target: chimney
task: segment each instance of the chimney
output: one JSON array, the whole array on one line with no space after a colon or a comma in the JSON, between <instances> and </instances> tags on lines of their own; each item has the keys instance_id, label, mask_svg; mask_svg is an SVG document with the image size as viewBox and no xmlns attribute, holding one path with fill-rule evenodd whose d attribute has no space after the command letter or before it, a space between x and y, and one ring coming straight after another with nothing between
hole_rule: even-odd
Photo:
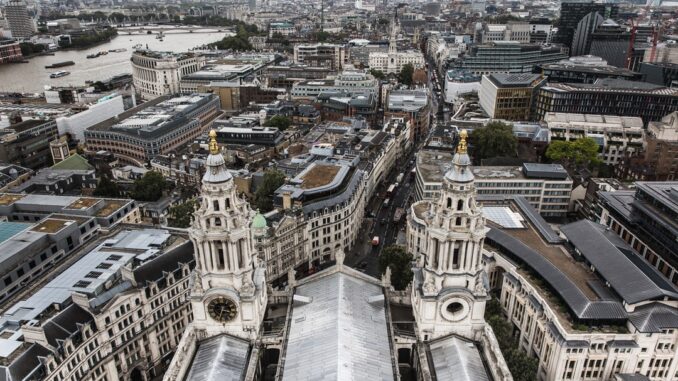
<instances>
[{"instance_id":1,"label":"chimney","mask_svg":"<svg viewBox=\"0 0 678 381\"><path fill-rule=\"evenodd\" d=\"M289 191L285 191L283 194L283 209L286 210L291 209L292 207L291 193Z\"/></svg>"}]
</instances>

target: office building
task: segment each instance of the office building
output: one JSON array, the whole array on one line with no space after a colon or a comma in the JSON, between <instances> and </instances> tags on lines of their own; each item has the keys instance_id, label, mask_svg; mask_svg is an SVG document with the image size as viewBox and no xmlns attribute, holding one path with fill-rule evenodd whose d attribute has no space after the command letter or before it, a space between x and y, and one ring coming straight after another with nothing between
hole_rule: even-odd
<instances>
[{"instance_id":1,"label":"office building","mask_svg":"<svg viewBox=\"0 0 678 381\"><path fill-rule=\"evenodd\" d=\"M131 58L133 82L136 89L143 99L148 100L156 98L162 95L174 94L179 92L181 80L184 76L195 72L201 69L205 63L205 57L192 53L182 53L160 52L145 50L135 50Z\"/></svg>"},{"instance_id":2,"label":"office building","mask_svg":"<svg viewBox=\"0 0 678 381\"><path fill-rule=\"evenodd\" d=\"M550 142L558 140L571 141L586 137L594 140L600 147L600 158L603 163L609 165L619 165L624 157L634 156L642 151L645 139L645 132L642 120L638 117L621 117L609 115L555 113L546 113L543 119L543 124L548 128Z\"/></svg>"},{"instance_id":3,"label":"office building","mask_svg":"<svg viewBox=\"0 0 678 381\"><path fill-rule=\"evenodd\" d=\"M548 83L584 83L593 84L596 80L607 78L628 80L631 81L639 81L643 80L646 74L642 72L635 72L630 70L609 65L604 59L595 56L587 55L574 57L555 63L539 65L534 68L533 72L541 74L548 78ZM653 83L657 82L647 81Z\"/></svg>"},{"instance_id":4,"label":"office building","mask_svg":"<svg viewBox=\"0 0 678 381\"><path fill-rule=\"evenodd\" d=\"M271 88L282 88L288 90L292 88L294 84L305 80L318 79L323 79L334 73L334 71L328 68L322 67L312 67L304 65L292 65L288 66L269 66L264 69L263 76L266 80L267 86Z\"/></svg>"},{"instance_id":5,"label":"office building","mask_svg":"<svg viewBox=\"0 0 678 381\"><path fill-rule=\"evenodd\" d=\"M639 70L645 77L645 81L651 83L668 87L675 87L678 83L678 63L660 62L642 62Z\"/></svg>"},{"instance_id":6,"label":"office building","mask_svg":"<svg viewBox=\"0 0 678 381\"><path fill-rule=\"evenodd\" d=\"M18 41L10 39L4 39L0 38L0 64L21 61L23 60L23 56L21 52L20 45Z\"/></svg>"},{"instance_id":7,"label":"office building","mask_svg":"<svg viewBox=\"0 0 678 381\"><path fill-rule=\"evenodd\" d=\"M299 98L313 99L324 92L337 92L368 93L377 97L380 91L379 82L375 77L368 73L352 70L350 71L343 71L331 79L320 79L306 80L295 83L292 87L291 92L292 97Z\"/></svg>"},{"instance_id":8,"label":"office building","mask_svg":"<svg viewBox=\"0 0 678 381\"><path fill-rule=\"evenodd\" d=\"M529 23L509 22L505 24L485 24L480 32L481 36L480 43L485 44L496 41L514 41L524 43L530 43L530 36L531 28Z\"/></svg>"},{"instance_id":9,"label":"office building","mask_svg":"<svg viewBox=\"0 0 678 381\"><path fill-rule=\"evenodd\" d=\"M445 78L444 91L445 101L451 103L455 101L460 95L471 93L478 93L480 88L481 76L475 74L467 70L451 69L446 72Z\"/></svg>"},{"instance_id":10,"label":"office building","mask_svg":"<svg viewBox=\"0 0 678 381\"><path fill-rule=\"evenodd\" d=\"M28 39L35 31L35 26L34 22L28 13L26 1L21 0L10 0L5 4L4 11L5 17L13 38L18 39Z\"/></svg>"},{"instance_id":11,"label":"office building","mask_svg":"<svg viewBox=\"0 0 678 381\"><path fill-rule=\"evenodd\" d=\"M598 12L591 12L583 17L578 23L573 36L572 45L570 51L571 56L579 56L588 55L591 47L591 36L596 30L605 20Z\"/></svg>"},{"instance_id":12,"label":"office building","mask_svg":"<svg viewBox=\"0 0 678 381\"><path fill-rule=\"evenodd\" d=\"M471 47L469 54L460 60L456 65L460 68L465 69L479 75L495 73L531 73L534 66L549 63L553 63L567 58L567 55L563 53L560 47L554 46L544 46L533 44L523 44L512 41L496 41L486 45L479 45Z\"/></svg>"},{"instance_id":13,"label":"office building","mask_svg":"<svg viewBox=\"0 0 678 381\"><path fill-rule=\"evenodd\" d=\"M573 181L561 165L553 164L524 163L522 167L494 166L480 166L473 169L478 199L482 201L511 196L521 196L539 212L544 216L564 217L570 209ZM442 183L445 172L449 169L451 156L449 152L431 149L426 149L418 152L416 162L416 173L414 195L414 200L436 200L440 195Z\"/></svg>"},{"instance_id":14,"label":"office building","mask_svg":"<svg viewBox=\"0 0 678 381\"><path fill-rule=\"evenodd\" d=\"M317 67L323 67L334 71L338 71L343 69L346 58L346 53L345 46L333 44L315 43L317 44L298 44L294 46L294 63Z\"/></svg>"},{"instance_id":15,"label":"office building","mask_svg":"<svg viewBox=\"0 0 678 381\"><path fill-rule=\"evenodd\" d=\"M544 85L539 89L536 104L536 114L538 119L543 119L544 115L549 112L597 114L640 117L646 125L650 121L657 121L678 108L678 89L667 88L663 86L646 83L607 78L598 80L592 84L563 84L557 83Z\"/></svg>"},{"instance_id":16,"label":"office building","mask_svg":"<svg viewBox=\"0 0 678 381\"><path fill-rule=\"evenodd\" d=\"M607 227L616 234L633 248L633 255L641 257L660 272L675 285L678 285L678 223L678 182L672 181L665 182L635 182L636 190L621 190L613 192L600 192L599 197L602 210L599 222Z\"/></svg>"},{"instance_id":17,"label":"office building","mask_svg":"<svg viewBox=\"0 0 678 381\"><path fill-rule=\"evenodd\" d=\"M50 142L57 139L58 130L56 121L49 119L28 119L11 125L0 130L0 162L15 164L35 170L52 165L52 160L50 146Z\"/></svg>"},{"instance_id":18,"label":"office building","mask_svg":"<svg viewBox=\"0 0 678 381\"><path fill-rule=\"evenodd\" d=\"M575 32L581 20L587 15L595 11L605 19L613 19L617 18L618 10L618 5L609 3L595 3L591 1L565 1L560 4L560 15L557 34L554 42L563 43L566 47L571 48L573 44L573 40Z\"/></svg>"},{"instance_id":19,"label":"office building","mask_svg":"<svg viewBox=\"0 0 678 381\"><path fill-rule=\"evenodd\" d=\"M137 166L143 166L145 162L151 160L156 154L167 154L187 144L203 133L220 114L219 109L219 98L213 94L194 94L183 96L163 96L127 111L116 118L110 119L96 125L85 131L85 139L88 150L93 151L109 151L121 160Z\"/></svg>"},{"instance_id":20,"label":"office building","mask_svg":"<svg viewBox=\"0 0 678 381\"><path fill-rule=\"evenodd\" d=\"M384 112L385 117L404 117L408 118L411 124L411 134L410 139L413 141L424 138L428 133L429 129L431 108L427 92L419 90L391 90L387 95L386 106Z\"/></svg>"},{"instance_id":21,"label":"office building","mask_svg":"<svg viewBox=\"0 0 678 381\"><path fill-rule=\"evenodd\" d=\"M185 238L160 229L120 230L91 250L81 249L82 257L45 284L33 287L33 293L8 308L0 319L0 331L4 335L1 372L14 379L28 379L65 380L69 379L124 380L142 380L163 376L167 363L185 328L192 319L190 307L186 302L190 274L195 264L192 254L192 245Z\"/></svg>"},{"instance_id":22,"label":"office building","mask_svg":"<svg viewBox=\"0 0 678 381\"><path fill-rule=\"evenodd\" d=\"M492 74L483 76L479 93L479 101L480 105L490 118L498 119L522 121L530 120L532 113L533 101L539 88L546 83L546 78L539 74Z\"/></svg>"},{"instance_id":23,"label":"office building","mask_svg":"<svg viewBox=\"0 0 678 381\"><path fill-rule=\"evenodd\" d=\"M676 120L678 117L674 111L657 122L649 122L642 149L637 155L625 157L621 165L615 168L615 175L621 179L649 181L670 181L678 178L678 124Z\"/></svg>"}]
</instances>

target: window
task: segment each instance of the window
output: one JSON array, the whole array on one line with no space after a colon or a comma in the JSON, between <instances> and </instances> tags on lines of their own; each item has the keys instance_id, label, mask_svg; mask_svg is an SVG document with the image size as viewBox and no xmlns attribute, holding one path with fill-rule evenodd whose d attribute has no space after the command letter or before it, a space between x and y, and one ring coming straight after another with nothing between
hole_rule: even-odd
<instances>
[{"instance_id":1,"label":"window","mask_svg":"<svg viewBox=\"0 0 678 381\"><path fill-rule=\"evenodd\" d=\"M113 254L115 255L110 255L107 259L107 260L112 261L117 261L123 258L121 257L123 256L117 255Z\"/></svg>"},{"instance_id":2,"label":"window","mask_svg":"<svg viewBox=\"0 0 678 381\"><path fill-rule=\"evenodd\" d=\"M219 204L218 200L214 200L213 203L213 208L215 211L219 211Z\"/></svg>"},{"instance_id":3,"label":"window","mask_svg":"<svg viewBox=\"0 0 678 381\"><path fill-rule=\"evenodd\" d=\"M73 287L78 288L84 288L88 287L91 283L92 282L86 281L81 280L81 281L76 282L73 286Z\"/></svg>"},{"instance_id":4,"label":"window","mask_svg":"<svg viewBox=\"0 0 678 381\"><path fill-rule=\"evenodd\" d=\"M464 202L463 200L459 200L457 204L457 210L459 211L463 210L464 206Z\"/></svg>"}]
</instances>

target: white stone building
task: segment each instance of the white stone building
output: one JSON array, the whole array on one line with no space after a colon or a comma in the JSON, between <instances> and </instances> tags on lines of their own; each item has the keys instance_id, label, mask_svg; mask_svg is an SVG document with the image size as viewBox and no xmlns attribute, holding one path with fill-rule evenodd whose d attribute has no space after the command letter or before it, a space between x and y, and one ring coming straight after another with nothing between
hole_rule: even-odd
<instances>
[{"instance_id":1,"label":"white stone building","mask_svg":"<svg viewBox=\"0 0 678 381\"><path fill-rule=\"evenodd\" d=\"M191 53L182 53L158 52L147 50L136 50L132 55L131 61L132 67L133 83L137 91L143 99L148 100L153 99L162 95L174 94L180 92L180 83L183 76L200 70L205 65L205 57Z\"/></svg>"},{"instance_id":2,"label":"white stone building","mask_svg":"<svg viewBox=\"0 0 678 381\"><path fill-rule=\"evenodd\" d=\"M601 148L600 157L603 163L610 165L618 165L623 158L636 155L641 151L645 140L645 135L642 118L636 117L629 117L606 115L559 113L549 112L544 115L543 122L549 130L549 142L557 140L571 141L586 137L595 140Z\"/></svg>"},{"instance_id":3,"label":"white stone building","mask_svg":"<svg viewBox=\"0 0 678 381\"><path fill-rule=\"evenodd\" d=\"M394 18L391 23L391 32L389 42L389 48L388 52L370 52L368 60L370 69L375 69L387 74L395 74L399 73L404 65L410 64L416 69L425 67L425 59L422 53L415 50L399 52L397 48L396 36L398 29L398 21Z\"/></svg>"}]
</instances>

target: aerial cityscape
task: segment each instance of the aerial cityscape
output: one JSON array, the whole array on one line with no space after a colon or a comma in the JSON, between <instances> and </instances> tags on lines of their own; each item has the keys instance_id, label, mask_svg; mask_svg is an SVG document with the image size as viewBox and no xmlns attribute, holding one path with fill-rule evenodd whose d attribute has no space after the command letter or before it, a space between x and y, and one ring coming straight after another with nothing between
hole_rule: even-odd
<instances>
[{"instance_id":1,"label":"aerial cityscape","mask_svg":"<svg viewBox=\"0 0 678 381\"><path fill-rule=\"evenodd\" d=\"M678 0L455 0L451 1L325 0L109 0L0 0L0 381L576 381L678 381Z\"/></svg>"}]
</instances>

